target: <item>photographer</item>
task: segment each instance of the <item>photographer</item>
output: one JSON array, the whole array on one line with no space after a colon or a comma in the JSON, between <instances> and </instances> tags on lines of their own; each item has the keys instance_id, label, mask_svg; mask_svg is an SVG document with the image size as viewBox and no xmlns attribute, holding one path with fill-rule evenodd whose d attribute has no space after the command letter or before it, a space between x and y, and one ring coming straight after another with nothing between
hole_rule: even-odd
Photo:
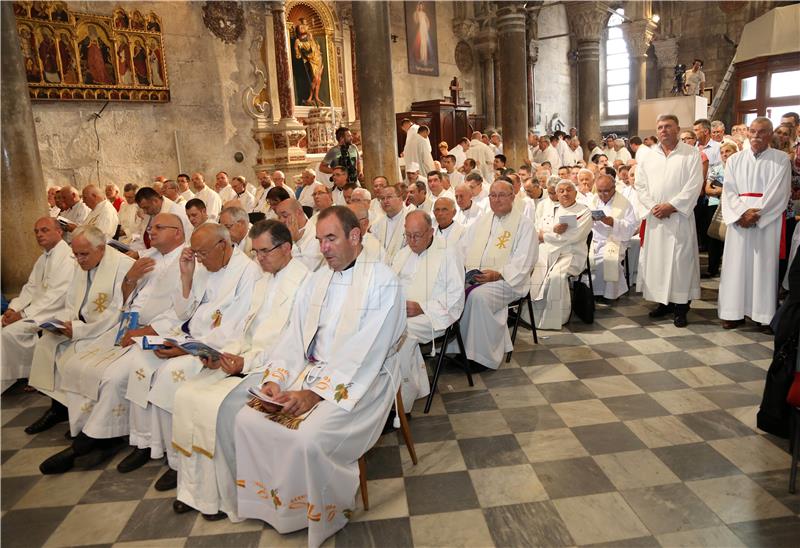
<instances>
[{"instance_id":1,"label":"photographer","mask_svg":"<svg viewBox=\"0 0 800 548\"><path fill-rule=\"evenodd\" d=\"M352 144L352 134L348 128L344 127L339 127L336 131L337 146L331 148L326 154L319 166L319 171L331 175L336 167L343 167L347 172L347 181L356 183L363 179L362 165L357 147Z\"/></svg>"}]
</instances>

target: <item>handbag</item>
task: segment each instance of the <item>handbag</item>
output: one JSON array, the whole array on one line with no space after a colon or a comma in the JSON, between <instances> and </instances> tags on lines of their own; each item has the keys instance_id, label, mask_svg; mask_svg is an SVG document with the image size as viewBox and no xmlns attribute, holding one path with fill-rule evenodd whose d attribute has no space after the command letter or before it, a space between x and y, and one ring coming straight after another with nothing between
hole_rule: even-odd
<instances>
[{"instance_id":1,"label":"handbag","mask_svg":"<svg viewBox=\"0 0 800 548\"><path fill-rule=\"evenodd\" d=\"M593 292L582 280L583 273L573 282L572 310L584 323L589 324L593 323L595 310L595 304Z\"/></svg>"},{"instance_id":2,"label":"handbag","mask_svg":"<svg viewBox=\"0 0 800 548\"><path fill-rule=\"evenodd\" d=\"M711 219L707 233L708 237L724 242L727 230L727 226L724 222L722 214L721 200L720 203L717 207L714 214Z\"/></svg>"}]
</instances>

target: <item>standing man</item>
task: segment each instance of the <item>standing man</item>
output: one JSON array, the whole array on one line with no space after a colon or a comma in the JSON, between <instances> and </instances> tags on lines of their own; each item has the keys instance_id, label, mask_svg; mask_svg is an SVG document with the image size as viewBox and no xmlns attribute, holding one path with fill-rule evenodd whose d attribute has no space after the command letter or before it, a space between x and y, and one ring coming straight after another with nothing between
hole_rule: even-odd
<instances>
[{"instance_id":1,"label":"standing man","mask_svg":"<svg viewBox=\"0 0 800 548\"><path fill-rule=\"evenodd\" d=\"M539 147L533 152L533 162L537 164L541 164L545 162L549 162L552 169L556 169L561 166L561 160L556 149L551 146L550 141L550 137L546 135L539 136Z\"/></svg>"},{"instance_id":2,"label":"standing man","mask_svg":"<svg viewBox=\"0 0 800 548\"><path fill-rule=\"evenodd\" d=\"M340 166L344 167L348 175L348 181L355 183L363 179L363 168L358 149L352 142L352 134L348 127L340 127L336 130L335 135L337 142L337 146L331 148L326 154L319 166L319 171L326 174L332 174L335 167Z\"/></svg>"},{"instance_id":3,"label":"standing man","mask_svg":"<svg viewBox=\"0 0 800 548\"><path fill-rule=\"evenodd\" d=\"M658 146L637 166L635 187L641 204L647 213L644 217L646 225L642 238L641 265L637 281L637 289L643 292L644 299L659 302L658 308L650 312L650 317L659 318L674 312L674 326L686 327L690 300L700 298L698 244L694 216L694 210L703 182L699 150L678 141L679 121L674 114L659 115L657 120Z\"/></svg>"},{"instance_id":4,"label":"standing man","mask_svg":"<svg viewBox=\"0 0 800 548\"><path fill-rule=\"evenodd\" d=\"M758 116L751 124L749 130L750 149L731 155L726 165L721 205L724 222L727 226L719 292L719 316L723 321L723 328L731 329L743 324L745 315L767 327L775 313L777 298L779 253L786 205L790 195L791 169L788 155L770 147L773 130L771 120Z\"/></svg>"},{"instance_id":5,"label":"standing man","mask_svg":"<svg viewBox=\"0 0 800 548\"><path fill-rule=\"evenodd\" d=\"M492 182L494 174L493 169L494 155L488 145L484 143L481 138L481 133L476 131L472 135L472 139L466 152L466 158L475 160L476 168L485 179Z\"/></svg>"},{"instance_id":6,"label":"standing man","mask_svg":"<svg viewBox=\"0 0 800 548\"><path fill-rule=\"evenodd\" d=\"M405 166L410 166L415 163L419 166L422 173L428 173L434 169L431 147L428 137L430 132L429 126L421 125L416 133L410 133L407 137L404 153Z\"/></svg>"},{"instance_id":7,"label":"standing man","mask_svg":"<svg viewBox=\"0 0 800 548\"><path fill-rule=\"evenodd\" d=\"M725 125L722 121L718 120L711 121L711 139L716 142L721 144L723 140L725 133Z\"/></svg>"}]
</instances>

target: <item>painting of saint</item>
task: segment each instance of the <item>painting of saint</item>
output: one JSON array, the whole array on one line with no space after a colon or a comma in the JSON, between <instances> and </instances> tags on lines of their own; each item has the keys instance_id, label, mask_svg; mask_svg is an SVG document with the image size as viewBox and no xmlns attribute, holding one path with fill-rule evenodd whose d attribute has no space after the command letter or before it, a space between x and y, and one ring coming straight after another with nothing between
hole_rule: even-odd
<instances>
[{"instance_id":1,"label":"painting of saint","mask_svg":"<svg viewBox=\"0 0 800 548\"><path fill-rule=\"evenodd\" d=\"M93 25L88 25L88 35L79 43L81 63L83 78L85 84L116 84L113 68L112 59L112 54L108 45L99 37L97 27Z\"/></svg>"},{"instance_id":2,"label":"painting of saint","mask_svg":"<svg viewBox=\"0 0 800 548\"><path fill-rule=\"evenodd\" d=\"M54 4L51 14L52 21L69 22L69 16L67 10L66 5L60 3L58 4Z\"/></svg>"},{"instance_id":3,"label":"painting of saint","mask_svg":"<svg viewBox=\"0 0 800 548\"><path fill-rule=\"evenodd\" d=\"M51 31L47 28L40 28L40 43L38 49L39 56L41 61L41 65L43 69L45 81L49 83L61 83L61 78L59 72L57 47Z\"/></svg>"},{"instance_id":4,"label":"painting of saint","mask_svg":"<svg viewBox=\"0 0 800 548\"><path fill-rule=\"evenodd\" d=\"M133 63L134 71L137 83L141 85L150 85L150 81L148 73L147 60L147 53L143 43L136 41L138 42L134 42L133 51Z\"/></svg>"},{"instance_id":5,"label":"painting of saint","mask_svg":"<svg viewBox=\"0 0 800 548\"><path fill-rule=\"evenodd\" d=\"M436 28L435 3L431 1L405 2L406 24L406 35L409 73L416 74L438 76L439 72L438 61L438 50Z\"/></svg>"},{"instance_id":6,"label":"painting of saint","mask_svg":"<svg viewBox=\"0 0 800 548\"><path fill-rule=\"evenodd\" d=\"M151 32L161 32L160 22L158 18L155 14L151 12L148 18L147 25L147 30Z\"/></svg>"},{"instance_id":7,"label":"painting of saint","mask_svg":"<svg viewBox=\"0 0 800 548\"><path fill-rule=\"evenodd\" d=\"M318 42L310 32L305 18L301 17L298 22L295 28L294 52L295 58L302 61L305 74L308 84L308 96L303 100L303 104L308 105L322 106L325 104L319 96L324 68L324 64L321 49Z\"/></svg>"},{"instance_id":8,"label":"painting of saint","mask_svg":"<svg viewBox=\"0 0 800 548\"><path fill-rule=\"evenodd\" d=\"M26 26L20 26L19 31L21 48L25 67L27 80L30 82L41 82L41 71L40 73L38 58L36 54L36 46L34 38L30 28Z\"/></svg>"},{"instance_id":9,"label":"painting of saint","mask_svg":"<svg viewBox=\"0 0 800 548\"><path fill-rule=\"evenodd\" d=\"M135 10L131 19L131 28L135 30L145 30L145 22L143 17L141 13Z\"/></svg>"},{"instance_id":10,"label":"painting of saint","mask_svg":"<svg viewBox=\"0 0 800 548\"><path fill-rule=\"evenodd\" d=\"M119 76L121 84L130 85L134 85L132 61L129 43L124 37L120 37L117 44L117 63Z\"/></svg>"},{"instance_id":11,"label":"painting of saint","mask_svg":"<svg viewBox=\"0 0 800 548\"><path fill-rule=\"evenodd\" d=\"M155 40L151 40L148 45L149 57L152 79L152 85L161 87L165 85L161 50L158 44Z\"/></svg>"},{"instance_id":12,"label":"painting of saint","mask_svg":"<svg viewBox=\"0 0 800 548\"><path fill-rule=\"evenodd\" d=\"M64 33L59 36L58 47L61 62L63 78L63 82L70 84L78 83L78 77L76 61L72 44L72 42L68 34Z\"/></svg>"},{"instance_id":13,"label":"painting of saint","mask_svg":"<svg viewBox=\"0 0 800 548\"><path fill-rule=\"evenodd\" d=\"M122 9L116 11L114 15L114 27L120 29L127 29L129 25L129 19L127 15Z\"/></svg>"}]
</instances>

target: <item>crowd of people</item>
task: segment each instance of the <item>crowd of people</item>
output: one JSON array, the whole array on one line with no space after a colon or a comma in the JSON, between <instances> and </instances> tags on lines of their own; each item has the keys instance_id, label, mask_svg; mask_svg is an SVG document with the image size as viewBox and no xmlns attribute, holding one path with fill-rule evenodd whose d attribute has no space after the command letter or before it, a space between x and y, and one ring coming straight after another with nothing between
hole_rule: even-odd
<instances>
[{"instance_id":1,"label":"crowd of people","mask_svg":"<svg viewBox=\"0 0 800 548\"><path fill-rule=\"evenodd\" d=\"M611 305L634 285L653 304L651 318L671 316L676 327L686 327L691 300L700 298L700 248L709 251L707 276L719 276L719 316L725 329L740 327L746 317L768 329L778 304L781 257L796 254L800 231L790 231L800 216L798 115L790 112L775 132L769 118L758 118L726 135L722 123L698 120L684 133L675 115L660 115L655 137L605 138L603 149L590 140L583 149L575 129L550 135L529 134L529 161L515 169L507 165L500 133L475 133L452 147L441 142L434 161L427 128L405 120L404 178L376 176L365 189L361 159L347 127L336 130L337 143L317 170L303 171L292 188L281 171L258 171L256 186L220 170L211 189L201 172L156 179L149 185L99 186L49 188L50 213L37 220L33 229L42 253L22 290L2 316L2 389L22 378L52 401L45 414L25 430L32 435L68 421L71 446L40 463L42 474L62 474L76 465L103 461L129 443L131 451L116 467L128 474L153 459L166 458L167 468L154 487L159 490L177 489L174 512L200 511L207 520L258 518L284 533L308 527L310 544L317 545L348 523L358 485L357 460L376 442L397 397L407 411L431 390L420 346L436 340L457 320L471 368L497 370L513 346L507 326L509 305L530 294L537 328L560 329L571 316L576 278L588 270L596 300Z\"/></svg>"}]
</instances>

